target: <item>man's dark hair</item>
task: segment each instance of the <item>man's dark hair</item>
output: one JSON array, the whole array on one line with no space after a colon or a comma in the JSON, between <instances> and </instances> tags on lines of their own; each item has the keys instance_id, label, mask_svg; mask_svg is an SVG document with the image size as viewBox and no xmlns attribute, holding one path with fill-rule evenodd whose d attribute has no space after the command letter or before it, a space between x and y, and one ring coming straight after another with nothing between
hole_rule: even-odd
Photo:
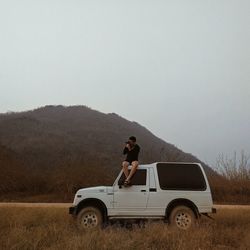
<instances>
[{"instance_id":1,"label":"man's dark hair","mask_svg":"<svg viewBox=\"0 0 250 250\"><path fill-rule=\"evenodd\" d=\"M130 138L129 136L129 140L133 140L131 141L136 142L136 137L135 136L131 136Z\"/></svg>"}]
</instances>

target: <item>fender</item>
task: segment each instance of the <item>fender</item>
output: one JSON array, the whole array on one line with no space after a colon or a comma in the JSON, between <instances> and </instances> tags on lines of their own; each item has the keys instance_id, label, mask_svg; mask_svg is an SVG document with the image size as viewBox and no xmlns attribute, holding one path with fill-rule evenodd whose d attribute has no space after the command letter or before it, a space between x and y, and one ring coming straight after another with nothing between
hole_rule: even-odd
<instances>
[{"instance_id":1,"label":"fender","mask_svg":"<svg viewBox=\"0 0 250 250\"><path fill-rule=\"evenodd\" d=\"M190 200L182 198L177 198L179 199L175 199L170 202L167 207L165 212L167 221L173 208L179 205L183 205L189 207L194 213L197 219L200 216L197 206Z\"/></svg>"},{"instance_id":2,"label":"fender","mask_svg":"<svg viewBox=\"0 0 250 250\"><path fill-rule=\"evenodd\" d=\"M107 218L107 208L105 204L100 199L94 198L86 198L77 204L76 206L72 207L69 208L69 213L73 215L73 216L77 216L77 215L81 210L83 208L87 206L93 206L99 209L102 213L104 217L104 220L108 219Z\"/></svg>"}]
</instances>

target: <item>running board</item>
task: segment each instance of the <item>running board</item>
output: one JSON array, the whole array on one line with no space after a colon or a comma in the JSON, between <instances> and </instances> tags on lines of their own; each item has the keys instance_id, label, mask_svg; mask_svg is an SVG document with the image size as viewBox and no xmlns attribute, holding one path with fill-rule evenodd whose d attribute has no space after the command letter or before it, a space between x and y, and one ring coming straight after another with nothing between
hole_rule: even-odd
<instances>
[{"instance_id":1,"label":"running board","mask_svg":"<svg viewBox=\"0 0 250 250\"><path fill-rule=\"evenodd\" d=\"M150 219L148 220L154 219L159 220L159 219L161 220L166 218L163 216L150 216L152 217L144 216L139 216L141 217L135 216L111 216L107 217L111 220L122 219Z\"/></svg>"}]
</instances>

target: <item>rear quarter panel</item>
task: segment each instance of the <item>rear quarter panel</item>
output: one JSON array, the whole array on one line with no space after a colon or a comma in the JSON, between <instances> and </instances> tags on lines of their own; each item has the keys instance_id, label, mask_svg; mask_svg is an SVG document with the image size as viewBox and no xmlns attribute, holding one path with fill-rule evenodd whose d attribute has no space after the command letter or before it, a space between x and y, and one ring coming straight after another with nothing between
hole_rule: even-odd
<instances>
[{"instance_id":1,"label":"rear quarter panel","mask_svg":"<svg viewBox=\"0 0 250 250\"><path fill-rule=\"evenodd\" d=\"M155 171L155 176L157 188L157 192L152 193L152 192L149 193L149 197L147 206L149 213L160 216L164 216L165 214L166 209L170 202L177 199L185 199L189 200L195 204L200 214L201 213L211 213L213 204L210 187L205 173L201 165L202 164L196 164L200 167L204 177L206 184L206 190L202 191L170 190L163 190L160 188L158 175L156 165L154 169Z\"/></svg>"}]
</instances>

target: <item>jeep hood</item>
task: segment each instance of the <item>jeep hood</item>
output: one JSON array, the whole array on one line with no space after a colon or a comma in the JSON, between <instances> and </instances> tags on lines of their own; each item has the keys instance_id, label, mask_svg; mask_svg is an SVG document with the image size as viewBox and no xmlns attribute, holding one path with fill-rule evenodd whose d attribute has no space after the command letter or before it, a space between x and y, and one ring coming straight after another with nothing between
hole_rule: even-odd
<instances>
[{"instance_id":1,"label":"jeep hood","mask_svg":"<svg viewBox=\"0 0 250 250\"><path fill-rule=\"evenodd\" d=\"M92 187L79 189L77 192L77 194L92 193L106 193L112 189L112 187L110 186L99 186L95 187Z\"/></svg>"}]
</instances>

